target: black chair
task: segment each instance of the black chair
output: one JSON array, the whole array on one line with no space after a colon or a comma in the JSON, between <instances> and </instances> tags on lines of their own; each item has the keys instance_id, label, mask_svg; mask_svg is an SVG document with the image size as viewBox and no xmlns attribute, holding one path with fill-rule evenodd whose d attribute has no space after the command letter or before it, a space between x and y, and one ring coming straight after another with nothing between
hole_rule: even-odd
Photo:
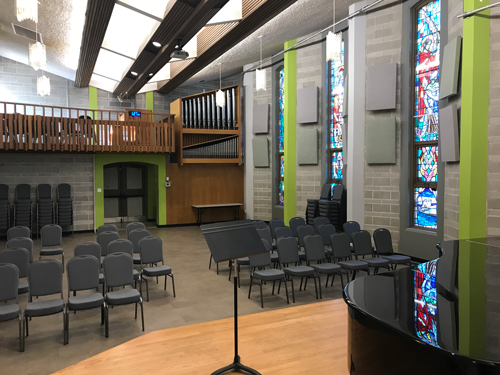
<instances>
[{"instance_id":1,"label":"black chair","mask_svg":"<svg viewBox=\"0 0 500 375\"><path fill-rule=\"evenodd\" d=\"M54 224L55 220L54 202L52 198L52 189L51 185L47 184L41 184L37 186L37 211L36 209L37 217L37 233L40 234L40 229L47 225Z\"/></svg>"},{"instance_id":2,"label":"black chair","mask_svg":"<svg viewBox=\"0 0 500 375\"><path fill-rule=\"evenodd\" d=\"M131 241L126 239L117 239L110 242L107 247L108 251L108 254L119 253L126 253L133 257L133 245ZM134 268L133 270L134 288L138 289L137 288L137 283L140 279L140 272Z\"/></svg>"},{"instance_id":3,"label":"black chair","mask_svg":"<svg viewBox=\"0 0 500 375\"><path fill-rule=\"evenodd\" d=\"M257 220L259 221L254 221L253 223L256 229L263 229L267 228L267 226L265 222L261 220Z\"/></svg>"},{"instance_id":4,"label":"black chair","mask_svg":"<svg viewBox=\"0 0 500 375\"><path fill-rule=\"evenodd\" d=\"M118 234L118 229L115 225L111 224L103 224L105 225L101 225L98 229L97 227L96 234L99 235L100 233L107 232L117 232Z\"/></svg>"},{"instance_id":5,"label":"black chair","mask_svg":"<svg viewBox=\"0 0 500 375\"><path fill-rule=\"evenodd\" d=\"M272 235L274 240L276 240L275 233L276 228L281 227L285 227L285 224L283 220L279 219L274 219L272 220L271 220L269 224L270 224L271 235Z\"/></svg>"},{"instance_id":6,"label":"black chair","mask_svg":"<svg viewBox=\"0 0 500 375\"><path fill-rule=\"evenodd\" d=\"M360 224L358 222L354 221L349 221L345 223L344 222L343 228L344 232L348 235L349 241L352 245L352 234L361 230Z\"/></svg>"},{"instance_id":7,"label":"black chair","mask_svg":"<svg viewBox=\"0 0 500 375\"><path fill-rule=\"evenodd\" d=\"M319 216L321 217L316 217L314 220L314 226L316 234L319 234L319 227L323 225L326 225L331 224L328 218L327 217L323 217Z\"/></svg>"},{"instance_id":8,"label":"black chair","mask_svg":"<svg viewBox=\"0 0 500 375\"><path fill-rule=\"evenodd\" d=\"M32 239L25 237L17 237L7 241L6 245L6 249L25 248L28 252L29 258L29 262L32 263L33 261L33 243Z\"/></svg>"},{"instance_id":9,"label":"black chair","mask_svg":"<svg viewBox=\"0 0 500 375\"><path fill-rule=\"evenodd\" d=\"M342 227L346 220L347 201L346 200L346 192L342 184L336 184L333 190L333 194L330 200L319 200L319 216L328 218L329 222L335 226L337 231L341 231Z\"/></svg>"},{"instance_id":10,"label":"black chair","mask_svg":"<svg viewBox=\"0 0 500 375\"><path fill-rule=\"evenodd\" d=\"M411 257L406 255L398 254L394 254L391 235L390 231L384 228L376 229L373 236L377 253L380 257L388 260L392 266L395 270L398 264L406 264L411 267Z\"/></svg>"},{"instance_id":11,"label":"black chair","mask_svg":"<svg viewBox=\"0 0 500 375\"><path fill-rule=\"evenodd\" d=\"M99 262L99 271L101 268L102 263L101 260L102 253L101 251L101 247L98 243L89 241L85 243L77 245L74 250L74 257L89 255L94 256ZM100 271L98 276L99 280L99 284L103 285L102 289L104 294L104 274Z\"/></svg>"},{"instance_id":12,"label":"black chair","mask_svg":"<svg viewBox=\"0 0 500 375\"><path fill-rule=\"evenodd\" d=\"M304 246L304 240L305 236L309 235L313 235L316 234L314 227L310 225L307 225L305 226L300 227L297 229L298 233L298 237L299 245L302 249Z\"/></svg>"},{"instance_id":13,"label":"black chair","mask_svg":"<svg viewBox=\"0 0 500 375\"><path fill-rule=\"evenodd\" d=\"M379 268L386 268L390 269L390 264L388 260L376 257L373 250L370 233L364 230L352 233L353 247L356 258L362 257L363 261L369 264L369 266L374 268L374 273L378 273ZM364 257L369 256L369 259Z\"/></svg>"},{"instance_id":14,"label":"black chair","mask_svg":"<svg viewBox=\"0 0 500 375\"><path fill-rule=\"evenodd\" d=\"M365 271L369 276L369 265L367 262L355 259L353 259L353 255L350 246L349 239L346 233L336 233L330 236L330 240L332 248L332 255L334 263L340 265L347 273L347 279L349 282L349 272L351 275L351 280L354 280L358 271Z\"/></svg>"},{"instance_id":15,"label":"black chair","mask_svg":"<svg viewBox=\"0 0 500 375\"><path fill-rule=\"evenodd\" d=\"M73 199L71 190L71 185L66 183L62 183L57 186L57 198L56 221L58 225L62 227L66 227L71 226L72 233L74 232L73 219L74 218L73 211Z\"/></svg>"},{"instance_id":16,"label":"black chair","mask_svg":"<svg viewBox=\"0 0 500 375\"><path fill-rule=\"evenodd\" d=\"M32 209L31 190L31 186L27 184L21 184L16 186L15 191L14 214L14 226L23 226L27 227L31 229L32 225Z\"/></svg>"},{"instance_id":17,"label":"black chair","mask_svg":"<svg viewBox=\"0 0 500 375\"><path fill-rule=\"evenodd\" d=\"M332 253L331 245L331 241L330 239L331 235L336 233L336 231L335 227L331 224L326 224L328 225L320 225L319 227L318 234L322 237L325 248L325 252L327 256L327 257L331 257Z\"/></svg>"},{"instance_id":18,"label":"black chair","mask_svg":"<svg viewBox=\"0 0 500 375\"><path fill-rule=\"evenodd\" d=\"M130 233L131 232L136 229L146 229L146 227L144 223L140 222L133 222L128 224L127 223L126 230L127 238L130 239L129 237Z\"/></svg>"},{"instance_id":19,"label":"black chair","mask_svg":"<svg viewBox=\"0 0 500 375\"><path fill-rule=\"evenodd\" d=\"M314 218L319 215L319 201L324 200L329 201L331 198L331 183L325 183L322 187L320 197L319 199L307 199L306 221L308 225L312 225Z\"/></svg>"},{"instance_id":20,"label":"black chair","mask_svg":"<svg viewBox=\"0 0 500 375\"><path fill-rule=\"evenodd\" d=\"M39 257L40 260L42 256L48 256L61 255L62 259L61 261L64 271L64 253L62 245L62 230L61 226L54 224L50 224L45 226L41 230L41 247Z\"/></svg>"},{"instance_id":21,"label":"black chair","mask_svg":"<svg viewBox=\"0 0 500 375\"><path fill-rule=\"evenodd\" d=\"M29 263L29 254L26 248L14 248L12 249L7 249L0 252L0 263L9 263L15 265L18 269L19 278L27 278ZM25 280L19 280L18 285L18 294L23 294L28 293L29 289L27 279Z\"/></svg>"},{"instance_id":22,"label":"black chair","mask_svg":"<svg viewBox=\"0 0 500 375\"><path fill-rule=\"evenodd\" d=\"M20 352L24 351L22 328L22 314L19 306L18 297L18 293L19 271L15 265L11 264L0 264L0 288L0 322L3 322L18 319L19 327L19 350ZM14 301L16 302L12 304L7 304L8 301Z\"/></svg>"},{"instance_id":23,"label":"black chair","mask_svg":"<svg viewBox=\"0 0 500 375\"><path fill-rule=\"evenodd\" d=\"M289 220L289 225L292 231L294 237L298 237L297 229L298 227L307 225L305 219L301 217L295 217Z\"/></svg>"},{"instance_id":24,"label":"black chair","mask_svg":"<svg viewBox=\"0 0 500 375\"><path fill-rule=\"evenodd\" d=\"M271 248L271 260L275 267L276 268L278 267L279 263L279 258L278 254L273 251L276 250L276 246L273 242L271 233L269 228L264 228L262 229L257 229L257 233L258 233L261 240L265 240L266 241L270 244Z\"/></svg>"},{"instance_id":25,"label":"black chair","mask_svg":"<svg viewBox=\"0 0 500 375\"><path fill-rule=\"evenodd\" d=\"M4 231L9 229L11 225L10 213L9 190L8 185L0 184L0 230Z\"/></svg>"},{"instance_id":26,"label":"black chair","mask_svg":"<svg viewBox=\"0 0 500 375\"><path fill-rule=\"evenodd\" d=\"M100 245L101 249L101 256L104 257L109 254L108 253L108 246L111 242L120 238L118 232L110 231L106 231L99 233L97 236L97 243Z\"/></svg>"},{"instance_id":27,"label":"black chair","mask_svg":"<svg viewBox=\"0 0 500 375\"><path fill-rule=\"evenodd\" d=\"M282 238L295 237L293 234L291 227L278 227L275 232L275 236L277 239ZM305 252L299 249L298 248L299 259L303 260L304 258L305 260Z\"/></svg>"},{"instance_id":28,"label":"black chair","mask_svg":"<svg viewBox=\"0 0 500 375\"><path fill-rule=\"evenodd\" d=\"M149 237L150 233L147 229L143 228L139 228L141 229L135 229L130 232L128 238L132 243L134 252L133 259L134 264L141 264L139 242L142 238Z\"/></svg>"},{"instance_id":29,"label":"black chair","mask_svg":"<svg viewBox=\"0 0 500 375\"><path fill-rule=\"evenodd\" d=\"M19 237L21 238L25 237L26 238L31 238L31 232L29 227L23 226L16 226L8 229L7 234L7 241L11 240L11 239Z\"/></svg>"}]
</instances>

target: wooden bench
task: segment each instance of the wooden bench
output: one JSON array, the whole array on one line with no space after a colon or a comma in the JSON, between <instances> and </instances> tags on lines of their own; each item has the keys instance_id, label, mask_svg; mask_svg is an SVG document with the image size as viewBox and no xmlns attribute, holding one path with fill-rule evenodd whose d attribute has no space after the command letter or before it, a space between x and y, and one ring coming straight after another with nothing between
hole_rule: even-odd
<instances>
[{"instance_id":1,"label":"wooden bench","mask_svg":"<svg viewBox=\"0 0 500 375\"><path fill-rule=\"evenodd\" d=\"M234 213L234 220L239 220L239 211L240 207L245 205L242 203L229 203L227 204L220 204L198 205L192 205L192 207L198 210L198 215L197 224L201 224L202 222L202 215L207 209L214 208L223 208L227 207L232 209Z\"/></svg>"}]
</instances>

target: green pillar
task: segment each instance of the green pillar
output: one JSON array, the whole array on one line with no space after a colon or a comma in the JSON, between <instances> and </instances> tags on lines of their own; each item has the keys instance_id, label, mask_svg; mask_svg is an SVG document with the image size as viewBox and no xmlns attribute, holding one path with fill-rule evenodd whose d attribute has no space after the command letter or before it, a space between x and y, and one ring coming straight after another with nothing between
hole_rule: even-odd
<instances>
[{"instance_id":1,"label":"green pillar","mask_svg":"<svg viewBox=\"0 0 500 375\"><path fill-rule=\"evenodd\" d=\"M146 109L151 111L154 112L154 92L152 91L148 92L146 92Z\"/></svg>"},{"instance_id":2,"label":"green pillar","mask_svg":"<svg viewBox=\"0 0 500 375\"><path fill-rule=\"evenodd\" d=\"M89 109L93 110L97 110L98 109L97 102L97 88L90 86L89 87Z\"/></svg>"},{"instance_id":3,"label":"green pillar","mask_svg":"<svg viewBox=\"0 0 500 375\"><path fill-rule=\"evenodd\" d=\"M296 216L296 95L297 91L296 86L297 64L296 50L294 49L284 53L285 92L284 115L284 201L284 220L287 224L290 219ZM297 40L290 40L283 45L285 49L295 44Z\"/></svg>"},{"instance_id":4,"label":"green pillar","mask_svg":"<svg viewBox=\"0 0 500 375\"><path fill-rule=\"evenodd\" d=\"M489 15L489 11L484 11L479 14L463 20L462 78L461 111L460 175L459 196L459 238L464 239L482 237L486 236L487 180L488 148L489 96L490 48L490 18L484 16ZM489 0L464 0L464 12L470 11L490 4Z\"/></svg>"}]
</instances>

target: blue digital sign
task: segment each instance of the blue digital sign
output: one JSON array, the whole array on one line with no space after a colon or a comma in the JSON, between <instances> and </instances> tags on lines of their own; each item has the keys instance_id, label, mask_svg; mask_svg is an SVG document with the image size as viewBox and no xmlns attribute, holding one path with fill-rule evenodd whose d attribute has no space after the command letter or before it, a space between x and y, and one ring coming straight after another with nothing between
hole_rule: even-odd
<instances>
[{"instance_id":1,"label":"blue digital sign","mask_svg":"<svg viewBox=\"0 0 500 375\"><path fill-rule=\"evenodd\" d=\"M141 117L141 112L139 111L130 111L129 114L132 117Z\"/></svg>"}]
</instances>

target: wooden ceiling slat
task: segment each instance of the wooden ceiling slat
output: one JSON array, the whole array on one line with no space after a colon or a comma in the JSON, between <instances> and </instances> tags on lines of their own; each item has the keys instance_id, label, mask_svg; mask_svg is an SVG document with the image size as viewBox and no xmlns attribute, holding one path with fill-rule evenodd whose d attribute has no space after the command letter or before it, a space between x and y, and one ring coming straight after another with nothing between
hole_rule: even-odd
<instances>
[{"instance_id":1,"label":"wooden ceiling slat","mask_svg":"<svg viewBox=\"0 0 500 375\"><path fill-rule=\"evenodd\" d=\"M218 41L238 24L238 22L231 22L233 23L228 23L209 26L204 29L197 37L197 52L198 56L202 55L205 52L215 43Z\"/></svg>"},{"instance_id":2,"label":"wooden ceiling slat","mask_svg":"<svg viewBox=\"0 0 500 375\"><path fill-rule=\"evenodd\" d=\"M195 59L188 59L188 60L172 62L170 66L170 76L171 78L174 77L186 67L191 64L194 60Z\"/></svg>"},{"instance_id":3,"label":"wooden ceiling slat","mask_svg":"<svg viewBox=\"0 0 500 375\"><path fill-rule=\"evenodd\" d=\"M254 11L264 3L267 1L265 0L243 0L242 7L242 19L246 18Z\"/></svg>"}]
</instances>

